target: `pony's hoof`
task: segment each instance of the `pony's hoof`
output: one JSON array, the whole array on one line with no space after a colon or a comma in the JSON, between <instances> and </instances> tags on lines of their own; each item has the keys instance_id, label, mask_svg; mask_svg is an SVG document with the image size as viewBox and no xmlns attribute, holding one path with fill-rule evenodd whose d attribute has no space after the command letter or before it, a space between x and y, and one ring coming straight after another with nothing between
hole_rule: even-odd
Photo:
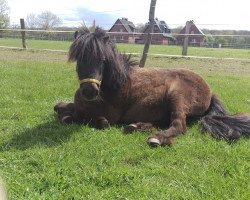
<instances>
[{"instance_id":1,"label":"pony's hoof","mask_svg":"<svg viewBox=\"0 0 250 200\"><path fill-rule=\"evenodd\" d=\"M61 121L62 121L63 124L72 124L73 122L73 120L71 116L64 116Z\"/></svg>"},{"instance_id":2,"label":"pony's hoof","mask_svg":"<svg viewBox=\"0 0 250 200\"><path fill-rule=\"evenodd\" d=\"M105 129L110 127L110 125L108 121L109 120L104 119L102 120L100 120L100 129Z\"/></svg>"},{"instance_id":3,"label":"pony's hoof","mask_svg":"<svg viewBox=\"0 0 250 200\"><path fill-rule=\"evenodd\" d=\"M54 107L54 110L57 114L58 112L58 105L57 103Z\"/></svg>"},{"instance_id":4,"label":"pony's hoof","mask_svg":"<svg viewBox=\"0 0 250 200\"><path fill-rule=\"evenodd\" d=\"M151 138L148 139L148 145L152 147L157 147L161 145L160 141L156 138L151 137Z\"/></svg>"},{"instance_id":5,"label":"pony's hoof","mask_svg":"<svg viewBox=\"0 0 250 200\"><path fill-rule=\"evenodd\" d=\"M126 134L131 133L137 130L137 125L135 124L130 124L124 127L124 131Z\"/></svg>"}]
</instances>

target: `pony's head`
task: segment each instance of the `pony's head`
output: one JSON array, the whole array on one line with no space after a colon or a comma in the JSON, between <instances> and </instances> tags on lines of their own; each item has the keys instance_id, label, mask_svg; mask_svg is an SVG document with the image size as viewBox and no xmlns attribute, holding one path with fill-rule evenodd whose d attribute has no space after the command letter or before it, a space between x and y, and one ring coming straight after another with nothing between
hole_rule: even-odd
<instances>
[{"instance_id":1,"label":"pony's head","mask_svg":"<svg viewBox=\"0 0 250 200\"><path fill-rule=\"evenodd\" d=\"M125 67L128 65L129 59L124 59L121 55L117 50L115 46L110 39L106 32L100 28L96 28L94 32L90 32L89 30L83 30L75 32L75 39L70 48L69 53L69 61L76 61L77 63L76 70L79 78L81 94L85 100L92 101L96 100L100 94L101 90L103 93L108 92L113 92L118 90L124 84L128 77L128 67Z\"/></svg>"}]
</instances>

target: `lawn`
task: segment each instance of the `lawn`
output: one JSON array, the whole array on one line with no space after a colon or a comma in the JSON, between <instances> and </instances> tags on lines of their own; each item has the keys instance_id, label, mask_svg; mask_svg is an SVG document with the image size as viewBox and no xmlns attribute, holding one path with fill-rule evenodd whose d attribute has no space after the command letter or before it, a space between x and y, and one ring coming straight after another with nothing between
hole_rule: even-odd
<instances>
[{"instance_id":1,"label":"lawn","mask_svg":"<svg viewBox=\"0 0 250 200\"><path fill-rule=\"evenodd\" d=\"M239 141L231 143L223 140L216 140L208 134L201 133L201 129L198 122L188 125L189 129L185 135L180 136L172 147L150 149L146 142L151 133L137 133L126 135L119 126L104 130L97 130L86 126L76 125L61 125L53 112L53 106L60 101L72 101L74 93L78 86L74 65L67 62L67 54L63 52L8 50L0 49L0 83L1 87L0 106L0 173L6 186L9 198L18 200L27 199L157 199L235 199L250 200L250 140L242 137ZM145 67L186 68L198 72L207 80L214 92L220 96L228 110L232 113L239 112L250 112L250 61L167 58L150 56ZM140 47L118 45L121 50L139 51ZM162 52L161 47L157 46L150 50L154 53ZM67 49L69 43L63 47L59 42L58 49ZM244 57L248 51L246 50L238 56ZM221 50L221 54L225 55L228 50Z\"/></svg>"},{"instance_id":2,"label":"lawn","mask_svg":"<svg viewBox=\"0 0 250 200\"><path fill-rule=\"evenodd\" d=\"M250 59L250 49L232 49L206 48L188 47L188 55L191 56L209 57L224 58L233 58ZM27 47L30 49L44 49L59 50L63 50L67 51L71 43L72 42L66 41L55 41L41 40L37 40L27 39ZM182 51L182 47L180 46L153 45L152 44L148 53L155 54L177 55L181 55ZM120 48L121 52L138 53L142 53L144 46L139 44L122 44L120 43L116 45ZM0 46L5 46L16 47L21 48L22 46L21 39L12 39L0 38Z\"/></svg>"}]
</instances>

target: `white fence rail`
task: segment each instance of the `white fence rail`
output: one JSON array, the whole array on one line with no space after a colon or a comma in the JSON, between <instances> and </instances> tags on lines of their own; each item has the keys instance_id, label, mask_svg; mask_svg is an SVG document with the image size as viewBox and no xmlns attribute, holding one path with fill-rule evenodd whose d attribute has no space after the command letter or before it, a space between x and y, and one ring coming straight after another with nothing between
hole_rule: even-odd
<instances>
[{"instance_id":1,"label":"white fence rail","mask_svg":"<svg viewBox=\"0 0 250 200\"><path fill-rule=\"evenodd\" d=\"M65 41L66 40L72 41L74 32L76 31L71 30L43 30L23 29L0 29L0 48L11 49L22 49L22 48L7 46L1 45L1 40L4 40L4 38L21 38L21 33L24 32L26 33L26 37L30 39L46 39L43 34L54 35L54 34L59 35L63 34L68 37L66 37ZM219 58L207 56L200 57L198 56L173 55L160 54L148 54L153 56L170 57L178 57L202 59L218 59L235 60L233 59L240 60L245 60L249 61L250 59L246 58ZM213 37L211 38L220 37L224 37L237 38L239 37L250 38L250 35L230 35L226 34L222 35L218 35L206 34L205 37ZM138 36L136 35L140 35L149 34L147 33L141 33L135 32L131 34L132 33L122 32L106 32L109 34L118 34L127 35L125 34L133 35ZM170 34L175 37L179 36L183 36L185 37L187 36L192 37L205 36L201 34ZM235 49L236 44L232 42L233 43L223 44L222 43L221 47L230 48L234 47ZM248 49L250 48L250 44L237 44L237 47L240 48ZM41 49L40 50L45 51L66 52L68 51L66 51L58 49L59 50L51 49ZM212 44L208 43L204 43L204 46L213 48L215 46L209 46ZM162 35L162 33L152 33L152 35ZM38 35L36 36L32 36L32 33L37 33ZM50 40L58 40L53 38ZM33 50L38 50L40 49L32 49ZM139 54L137 53L131 53L134 54ZM174 44L169 43L172 45Z\"/></svg>"}]
</instances>

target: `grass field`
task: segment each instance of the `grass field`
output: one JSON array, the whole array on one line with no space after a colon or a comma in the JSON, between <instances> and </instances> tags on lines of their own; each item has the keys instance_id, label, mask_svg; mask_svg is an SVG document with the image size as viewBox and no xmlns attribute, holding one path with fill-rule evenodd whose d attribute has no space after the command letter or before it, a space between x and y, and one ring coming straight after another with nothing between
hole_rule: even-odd
<instances>
[{"instance_id":1,"label":"grass field","mask_svg":"<svg viewBox=\"0 0 250 200\"><path fill-rule=\"evenodd\" d=\"M250 139L243 138L236 142L230 143L223 140L216 140L208 134L202 134L198 122L190 125L187 133L179 137L173 147L150 149L146 143L147 137L152 133L138 133L127 135L123 134L122 127L113 127L109 129L100 131L86 126L74 125L65 126L60 124L53 111L53 106L59 101L72 101L74 93L78 86L74 65L67 62L67 54L62 52L53 52L10 50L0 49L0 83L1 87L0 106L0 173L5 183L9 198L19 200L26 199L131 199L225 199L246 200L250 199ZM185 68L198 72L208 81L214 92L220 96L228 110L232 113L239 112L250 112L250 61L193 59L150 57L146 67ZM139 51L142 47L126 46L118 45L121 50ZM51 48L67 50L69 43L64 43L65 47L51 44ZM237 57L245 57L250 54L248 50L241 50ZM150 50L156 53L163 51L158 45ZM227 55L227 50L220 49L221 55ZM201 52L210 49L202 49L199 53L204 56ZM43 48L39 43L36 48ZM0 45L4 41L0 40Z\"/></svg>"},{"instance_id":2,"label":"grass field","mask_svg":"<svg viewBox=\"0 0 250 200\"><path fill-rule=\"evenodd\" d=\"M188 50L188 55L191 56L204 56L208 57L227 58L246 58L250 59L250 49L221 49L205 48L189 47ZM67 51L68 50L71 43L72 42L66 41L56 41L36 40L27 40L27 45L29 49L46 49L59 50L63 50ZM158 54L177 55L181 55L182 51L182 47L180 46L175 46L155 45L151 45L149 52L150 53ZM117 45L120 49L122 52L137 53L141 53L143 50L144 45L132 44L117 44ZM21 39L12 39L0 38L0 46L22 47Z\"/></svg>"}]
</instances>

